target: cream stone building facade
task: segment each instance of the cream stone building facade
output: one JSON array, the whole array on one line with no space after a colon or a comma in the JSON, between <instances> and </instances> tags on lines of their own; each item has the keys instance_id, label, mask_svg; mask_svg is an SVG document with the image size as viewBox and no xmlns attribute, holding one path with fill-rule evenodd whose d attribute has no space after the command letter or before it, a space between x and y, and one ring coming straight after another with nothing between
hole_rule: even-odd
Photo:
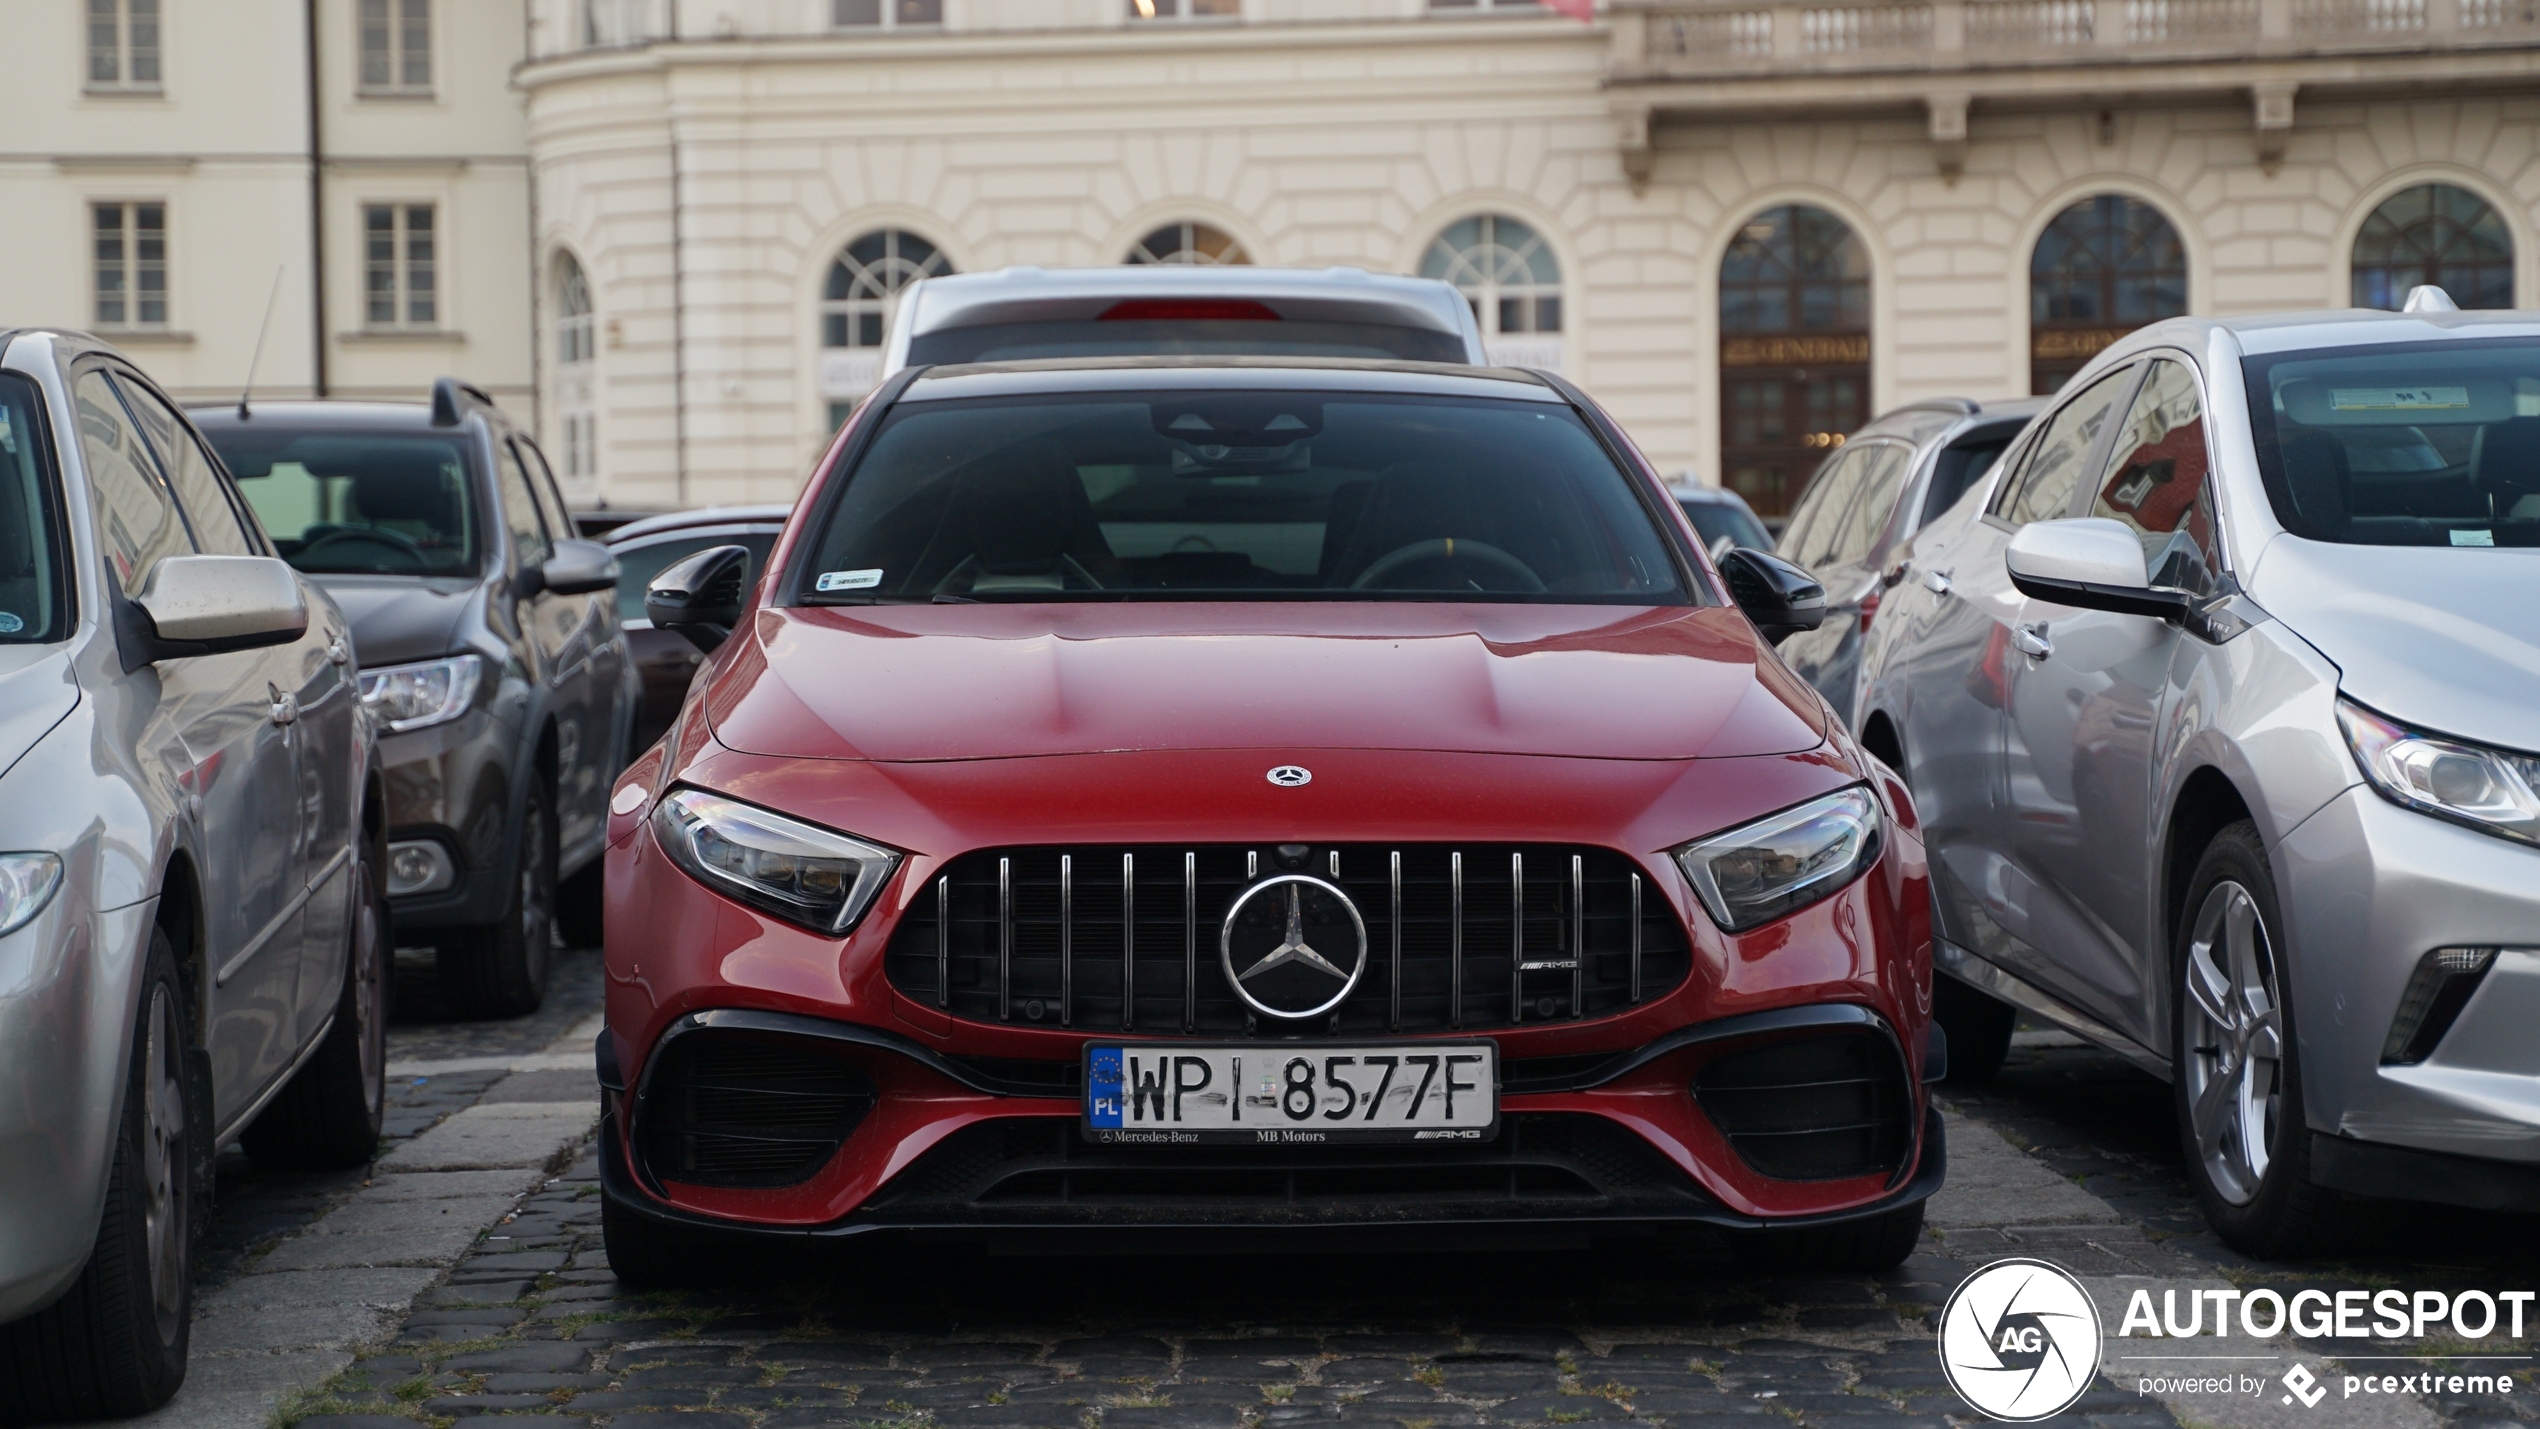
<instances>
[{"instance_id":1,"label":"cream stone building facade","mask_svg":"<svg viewBox=\"0 0 2540 1429\"><path fill-rule=\"evenodd\" d=\"M2540 0L1601 0L1588 23L1527 0L28 0L0 64L16 103L0 156L0 320L102 325L188 395L221 396L241 380L275 265L284 272L258 389L346 395L408 395L445 370L481 380L533 416L574 498L634 507L790 498L872 373L895 290L917 274L1026 265L1225 260L1434 273L1468 288L1501 360L1561 368L1611 405L1661 467L1731 484L1774 511L1846 430L1903 400L2045 389L2116 334L2158 315L2394 302L2413 281L2442 280L2466 306L2540 302ZM165 300L155 321L105 319L109 279L140 289L141 203L162 204ZM431 312L417 320L409 274L415 208L432 224ZM155 80L135 82L127 52L140 22L153 26ZM305 95L312 14L319 85L314 165ZM102 32L123 74L97 79Z\"/></svg>"},{"instance_id":2,"label":"cream stone building facade","mask_svg":"<svg viewBox=\"0 0 2540 1429\"><path fill-rule=\"evenodd\" d=\"M236 400L265 328L254 388L259 395L422 399L435 376L459 372L524 410L534 399L534 268L523 96L511 83L528 38L522 0L10 0L0 62L0 324L93 328L124 348L184 400Z\"/></svg>"},{"instance_id":3,"label":"cream stone building facade","mask_svg":"<svg viewBox=\"0 0 2540 1429\"><path fill-rule=\"evenodd\" d=\"M1772 510L1851 422L1910 398L2026 393L2150 315L2341 305L2440 268L2467 301L2532 303L2540 193L2539 25L2527 0L1611 0L1590 25L1530 5L1344 0L531 0L531 61L522 68L546 282L582 275L601 335L578 381L587 393L605 487L623 504L788 498L870 372L842 306L888 307L876 235L940 268L1120 263L1160 231L1203 227L1256 263L1445 271L1442 235L1471 258L1478 218L1535 240L1528 255L1488 254L1551 309L1494 334L1510 358L1557 365L1612 406L1661 466L1731 480ZM1506 308L1497 286L1480 295L1488 325Z\"/></svg>"}]
</instances>

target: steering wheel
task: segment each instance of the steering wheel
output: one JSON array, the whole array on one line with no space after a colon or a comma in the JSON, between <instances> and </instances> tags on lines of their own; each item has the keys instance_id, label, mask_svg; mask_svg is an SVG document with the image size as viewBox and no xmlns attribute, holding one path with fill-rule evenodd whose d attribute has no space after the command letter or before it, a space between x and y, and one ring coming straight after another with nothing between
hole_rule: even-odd
<instances>
[{"instance_id":1,"label":"steering wheel","mask_svg":"<svg viewBox=\"0 0 2540 1429\"><path fill-rule=\"evenodd\" d=\"M1543 593L1548 587L1526 563L1502 549L1480 541L1458 538L1434 538L1406 544L1375 560L1351 583L1354 590L1384 589L1387 578L1409 567L1430 562L1466 561L1495 570L1514 582L1514 589L1521 593Z\"/></svg>"},{"instance_id":2,"label":"steering wheel","mask_svg":"<svg viewBox=\"0 0 2540 1429\"><path fill-rule=\"evenodd\" d=\"M303 559L332 546L367 542L385 547L409 558L417 569L428 567L430 559L424 548L412 538L391 529L379 527L339 527L301 547L295 554Z\"/></svg>"}]
</instances>

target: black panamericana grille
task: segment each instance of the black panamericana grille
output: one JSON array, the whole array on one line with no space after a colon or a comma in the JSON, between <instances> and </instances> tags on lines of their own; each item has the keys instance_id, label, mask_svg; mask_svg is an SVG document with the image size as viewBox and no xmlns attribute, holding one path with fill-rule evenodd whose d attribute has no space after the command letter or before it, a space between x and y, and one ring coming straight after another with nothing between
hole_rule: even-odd
<instances>
[{"instance_id":1,"label":"black panamericana grille","mask_svg":"<svg viewBox=\"0 0 2540 1429\"><path fill-rule=\"evenodd\" d=\"M1786 1041L1734 1053L1709 1062L1693 1078L1696 1100L1744 1161L1761 1175L1787 1180L1830 1180L1896 1172L1910 1148L1914 1121L1913 1100L1904 1069L1891 1043L1875 1034L1851 1033Z\"/></svg>"},{"instance_id":2,"label":"black panamericana grille","mask_svg":"<svg viewBox=\"0 0 2540 1429\"><path fill-rule=\"evenodd\" d=\"M887 976L903 995L969 1020L1154 1035L1351 1034L1487 1029L1615 1012L1673 990L1689 973L1690 946L1669 905L1625 857L1609 850L1545 845L1345 845L1039 847L981 851L958 858L920 895L895 930L886 953ZM1365 922L1369 948L1366 974L1339 1009L1308 1024L1254 1017L1229 986L1220 963L1219 932L1227 907L1255 879L1290 871L1309 873L1345 889Z\"/></svg>"},{"instance_id":3,"label":"black panamericana grille","mask_svg":"<svg viewBox=\"0 0 2540 1429\"><path fill-rule=\"evenodd\" d=\"M875 1090L864 1074L813 1043L763 1034L707 1030L685 1034L666 1043L647 1079L637 1133L648 1170L660 1180L729 1187L770 1187L800 1184L825 1165L875 1102Z\"/></svg>"},{"instance_id":4,"label":"black panamericana grille","mask_svg":"<svg viewBox=\"0 0 2540 1429\"><path fill-rule=\"evenodd\" d=\"M1560 1113L1515 1113L1504 1116L1499 1137L1490 1143L1155 1147L1096 1145L1082 1139L1072 1118L1009 1118L976 1123L948 1137L884 1187L864 1209L881 1220L1055 1221L1115 1219L1122 1213L1203 1214L1213 1221L1358 1222L1450 1216L1459 1202L1487 1208L1487 1214L1684 1214L1714 1207L1696 1185L1638 1135L1601 1117Z\"/></svg>"}]
</instances>

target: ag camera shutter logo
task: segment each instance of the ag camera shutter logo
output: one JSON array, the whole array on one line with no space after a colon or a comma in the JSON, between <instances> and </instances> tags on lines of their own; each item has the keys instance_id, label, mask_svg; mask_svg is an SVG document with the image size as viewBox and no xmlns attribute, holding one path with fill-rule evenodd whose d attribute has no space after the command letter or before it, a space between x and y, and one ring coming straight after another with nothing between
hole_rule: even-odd
<instances>
[{"instance_id":1,"label":"ag camera shutter logo","mask_svg":"<svg viewBox=\"0 0 2540 1429\"><path fill-rule=\"evenodd\" d=\"M2101 1325L2093 1301L2073 1275L2041 1259L2013 1258L1987 1264L1961 1283L1942 1310L1938 1353L1948 1382L1970 1406L1997 1420L2029 1423L2049 1418L2074 1405L2091 1387L2101 1357Z\"/></svg>"}]
</instances>

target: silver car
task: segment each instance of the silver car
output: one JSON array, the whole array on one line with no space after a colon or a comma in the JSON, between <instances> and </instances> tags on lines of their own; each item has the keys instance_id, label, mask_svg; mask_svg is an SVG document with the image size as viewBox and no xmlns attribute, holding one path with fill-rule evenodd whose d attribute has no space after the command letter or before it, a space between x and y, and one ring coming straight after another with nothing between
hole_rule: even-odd
<instances>
[{"instance_id":1,"label":"silver car","mask_svg":"<svg viewBox=\"0 0 2540 1429\"><path fill-rule=\"evenodd\" d=\"M2078 373L2001 462L1983 492L1921 536L1870 635L1857 728L1865 744L1908 773L1932 856L1942 1008L1956 1067L1999 1065L2013 1005L2080 1033L2172 1081L2188 1166L2209 1218L2229 1242L2255 1255L2286 1255L2333 1240L2347 1192L2521 1211L2540 1205L2540 696L2540 314L2455 312L2439 290L2420 290L2407 311L2168 321L2129 336Z\"/></svg>"},{"instance_id":2,"label":"silver car","mask_svg":"<svg viewBox=\"0 0 2540 1429\"><path fill-rule=\"evenodd\" d=\"M167 1400L185 1376L194 1241L208 1202L212 1151L237 1139L268 1166L357 1167L373 1153L381 1121L386 940L380 890L380 773L345 620L327 596L280 560L225 472L176 405L108 347L76 334L0 330L0 1418L87 1418L136 1414Z\"/></svg>"},{"instance_id":3,"label":"silver car","mask_svg":"<svg viewBox=\"0 0 2540 1429\"><path fill-rule=\"evenodd\" d=\"M1827 618L1817 629L1791 637L1778 648L1784 662L1818 689L1844 719L1852 712L1863 635L1899 574L1898 559L1915 532L1950 509L1986 472L2044 403L2035 397L1980 402L1963 398L1936 398L1910 404L1883 415L1855 433L1818 468L1792 511L1773 553L1806 569L1827 591Z\"/></svg>"}]
</instances>

